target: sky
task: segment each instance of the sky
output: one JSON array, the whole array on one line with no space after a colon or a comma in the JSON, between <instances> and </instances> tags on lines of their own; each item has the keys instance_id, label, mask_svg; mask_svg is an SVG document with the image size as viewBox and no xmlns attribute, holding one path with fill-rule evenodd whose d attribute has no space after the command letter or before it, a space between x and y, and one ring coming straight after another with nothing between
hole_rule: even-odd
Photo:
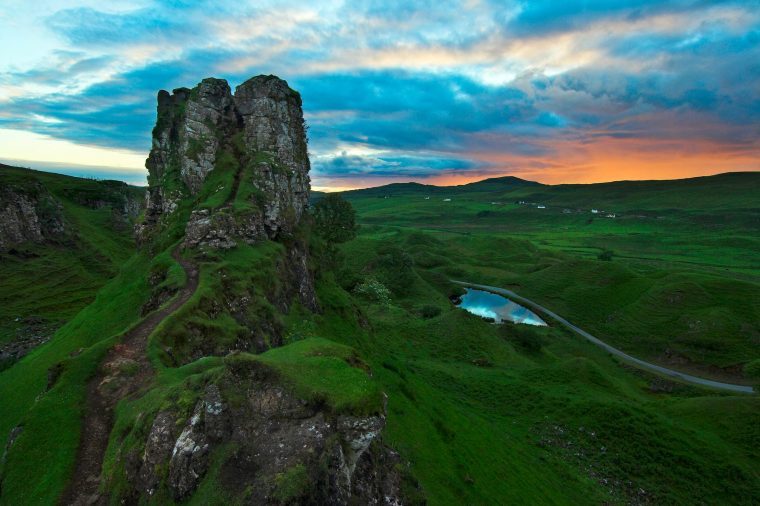
<instances>
[{"instance_id":1,"label":"sky","mask_svg":"<svg viewBox=\"0 0 760 506\"><path fill-rule=\"evenodd\" d=\"M627 179L666 179L760 169L760 0L731 1L471 0L310 2L151 0L4 0L0 6L0 162L82 176L119 179L135 184L146 184L144 162L150 147L158 90L193 86L206 77L225 78L234 87L257 74L277 74L300 92L308 125L313 188L336 190L405 181L453 185L505 174L548 183L581 183Z\"/></svg>"}]
</instances>

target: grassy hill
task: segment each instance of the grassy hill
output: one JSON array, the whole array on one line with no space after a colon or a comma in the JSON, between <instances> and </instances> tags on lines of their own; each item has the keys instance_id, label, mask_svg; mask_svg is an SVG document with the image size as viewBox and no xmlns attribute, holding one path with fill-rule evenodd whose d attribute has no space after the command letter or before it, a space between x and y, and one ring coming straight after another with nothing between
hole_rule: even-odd
<instances>
[{"instance_id":1,"label":"grassy hill","mask_svg":"<svg viewBox=\"0 0 760 506\"><path fill-rule=\"evenodd\" d=\"M122 264L132 255L134 248L132 225L124 208L126 204L135 208L143 201L144 189L129 186L117 181L97 181L0 165L0 184L6 191L16 191L22 194L26 191L43 192L59 203L64 232L55 238L42 241L17 244L0 252L0 341L0 346L17 338L18 333L50 332L71 318L94 299L96 292L117 273ZM29 329L30 321L35 329Z\"/></svg>"},{"instance_id":2,"label":"grassy hill","mask_svg":"<svg viewBox=\"0 0 760 506\"><path fill-rule=\"evenodd\" d=\"M608 207L612 210L650 209L757 209L757 202L753 195L760 185L760 172L738 172L676 180L620 181L607 183L547 185L510 176L493 178L457 186L439 186L414 183L394 183L383 186L342 192L349 201L372 197L396 197L414 195L434 195L442 197L470 197L480 199L513 201L521 200L557 206L581 207L587 209Z\"/></svg>"},{"instance_id":3,"label":"grassy hill","mask_svg":"<svg viewBox=\"0 0 760 506\"><path fill-rule=\"evenodd\" d=\"M371 230L424 230L445 237L445 248L431 250L432 257L446 256L446 266L439 268L450 276L512 287L637 356L718 377L742 379L742 365L760 356L760 316L757 302L760 298L760 276L757 253L760 249L760 211L756 196L760 187L760 173L735 173L671 181L630 181L584 185L543 185L512 178L499 178L453 187L436 187L405 183L343 193L357 208L359 221ZM611 262L597 258L606 251Z\"/></svg>"},{"instance_id":4,"label":"grassy hill","mask_svg":"<svg viewBox=\"0 0 760 506\"><path fill-rule=\"evenodd\" d=\"M342 247L346 264L337 279L355 294L367 292L356 288L369 278L393 288L389 306L365 295L354 298L367 322L361 334L347 327L350 319L330 321L330 333L361 349L389 396L389 425L396 448L411 460L431 504L543 503L550 504L679 504L697 501L743 504L760 489L760 476L753 468L759 456L757 450L758 396L732 396L681 385L626 367L580 338L555 327L533 329L518 325L493 325L453 307L447 298L453 289L445 280L454 275L494 280L510 274L516 276L535 270L535 262L550 261L557 254L544 252L528 241L473 234L469 236L372 225L363 227L358 237ZM396 256L411 255L415 266L402 272L386 268ZM717 485L719 479L735 480L736 488ZM571 288L579 283L563 278L556 283Z\"/></svg>"},{"instance_id":5,"label":"grassy hill","mask_svg":"<svg viewBox=\"0 0 760 506\"><path fill-rule=\"evenodd\" d=\"M510 286L542 302L583 325L607 325L593 331L628 329L633 336L646 329L659 344L663 330L682 318L687 338L692 315L717 308L728 324L755 322L756 285L739 267L723 273L707 267L613 257L611 262L596 260L594 248L579 252L562 246L565 239L532 224L518 233L509 231L511 214L498 215L490 226L472 227L478 212L491 209L487 191L440 209L451 214L414 222L400 207L415 208L420 201L443 206L443 202L416 197L352 198L364 223L358 238L339 246L338 256L310 234L320 312L310 312L296 302L283 310L262 296L281 282L279 266L287 248L271 241L194 253L200 280L196 294L148 337L147 351L155 373L148 388L119 402L104 465L102 488L115 499L127 486L123 455L139 454L156 412L167 407L189 411L209 378L227 377L230 369L264 365L276 371L301 398L337 409L376 410L387 394L387 423L384 438L410 466L429 504L687 504L750 504L760 493L760 398L755 395L734 395L683 385L631 369L580 338L557 328L526 329L518 325L494 325L454 307L447 298L455 289L446 279L456 277ZM48 504L58 500L72 474L80 433L88 382L123 333L141 321L140 307L165 285L181 286L187 282L172 254L192 205L219 205L214 189L229 186L231 173L212 174L194 202L184 201L156 252L136 251L100 290L95 299L57 332L55 338L0 374L0 442L17 427L23 427L0 469L1 504ZM275 325L281 330L283 346L258 355L226 354L243 332L221 300L252 293L249 334L260 335ZM189 503L222 504L245 502L245 493L226 488L223 461L238 449L230 445L213 454L213 464ZM706 363L738 363L755 353L754 343L739 338L721 353L711 353ZM735 291L735 305L716 306L720 291ZM225 394L234 400L248 387L233 382ZM504 212L527 213L538 210L515 205ZM191 353L201 344L207 352L201 358ZM173 503L171 498L161 494L152 502ZM166 275L159 285L150 282L158 272ZM373 217L382 215L390 222L379 225ZM243 184L237 196L252 190ZM639 327L642 313L649 327ZM696 333L696 338L722 336Z\"/></svg>"}]
</instances>

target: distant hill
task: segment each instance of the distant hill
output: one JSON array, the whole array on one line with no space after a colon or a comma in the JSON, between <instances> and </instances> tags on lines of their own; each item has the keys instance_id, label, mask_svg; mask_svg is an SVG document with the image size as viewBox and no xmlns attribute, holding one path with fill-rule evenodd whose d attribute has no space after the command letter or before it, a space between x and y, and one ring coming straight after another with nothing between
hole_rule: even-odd
<instances>
[{"instance_id":1,"label":"distant hill","mask_svg":"<svg viewBox=\"0 0 760 506\"><path fill-rule=\"evenodd\" d=\"M669 180L623 181L605 183L548 185L509 176L489 179L457 186L439 186L414 183L397 183L376 187L342 192L348 200L368 198L419 195L453 198L465 196L480 200L517 201L522 200L546 205L579 208L609 208L620 211L643 209L746 209L759 207L757 196L760 192L760 172L738 172L683 179Z\"/></svg>"}]
</instances>

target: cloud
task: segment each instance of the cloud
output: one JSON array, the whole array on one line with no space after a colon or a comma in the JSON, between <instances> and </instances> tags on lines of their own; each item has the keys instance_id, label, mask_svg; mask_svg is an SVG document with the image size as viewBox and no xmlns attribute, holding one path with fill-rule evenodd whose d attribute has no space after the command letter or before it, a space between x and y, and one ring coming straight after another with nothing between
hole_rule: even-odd
<instances>
[{"instance_id":1,"label":"cloud","mask_svg":"<svg viewBox=\"0 0 760 506\"><path fill-rule=\"evenodd\" d=\"M375 155L359 154L352 154L345 151L337 154L331 154L315 157L313 167L317 178L324 176L334 178L352 178L356 176L375 178L383 178L391 176L406 178L425 178L445 172L465 172L482 168L487 164L474 162L470 160L446 157L430 153L414 155L394 154L379 154Z\"/></svg>"},{"instance_id":2,"label":"cloud","mask_svg":"<svg viewBox=\"0 0 760 506\"><path fill-rule=\"evenodd\" d=\"M249 3L227 0L210 4L177 0L149 0L115 5L69 0L67 8L52 13L40 24L57 42L44 59L23 68L0 64L0 127L42 134L75 143L147 153L155 114L156 91L193 85L209 75L228 79L233 87L256 73L278 73L303 95L316 178L430 178L438 174L487 174L524 167L548 174L559 169L572 143L587 154L591 145L623 146L623 141L644 145L665 140L683 147L695 142L728 152L757 150L760 108L760 15L753 1L654 0L609 2L593 0L493 2L488 0L412 2L365 0L350 3L330 2L308 5L295 1Z\"/></svg>"}]
</instances>

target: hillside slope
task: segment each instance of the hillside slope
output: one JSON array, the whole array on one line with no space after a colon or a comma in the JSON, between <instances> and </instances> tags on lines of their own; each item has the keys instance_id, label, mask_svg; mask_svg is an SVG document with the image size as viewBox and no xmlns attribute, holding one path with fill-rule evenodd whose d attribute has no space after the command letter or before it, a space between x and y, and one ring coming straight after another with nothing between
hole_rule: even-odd
<instances>
[{"instance_id":1,"label":"hillside slope","mask_svg":"<svg viewBox=\"0 0 760 506\"><path fill-rule=\"evenodd\" d=\"M96 181L0 165L0 277L3 281L0 292L0 370L52 335L55 329L92 301L97 291L117 272L121 265L134 251L132 228L144 200L144 189L130 186L117 181Z\"/></svg>"},{"instance_id":2,"label":"hillside slope","mask_svg":"<svg viewBox=\"0 0 760 506\"><path fill-rule=\"evenodd\" d=\"M748 382L743 373L744 365L760 356L760 273L757 253L760 249L760 173L734 173L667 181L629 181L583 185L541 185L504 177L455 187L432 187L413 184L392 185L343 193L357 209L359 221L367 227L435 231L460 244L459 269L451 268L451 276L461 280L465 268L472 277L465 280L499 286L509 285L633 355L667 366L728 381ZM510 261L499 261L498 251L488 250L476 237L505 239L504 244L514 245L513 239L529 240L535 249L527 254L519 247Z\"/></svg>"},{"instance_id":3,"label":"hillside slope","mask_svg":"<svg viewBox=\"0 0 760 506\"><path fill-rule=\"evenodd\" d=\"M392 503L414 496L416 487L400 457L383 443L385 398L362 358L351 347L329 340L329 334L292 338L293 327L318 318L328 301L317 296L312 248L320 249L319 239L311 236L306 211L309 189L309 167L300 95L276 76L256 76L232 91L226 81L206 78L194 88L159 92L153 147L146 163L150 173L146 213L136 228L139 248L91 304L58 331L53 339L0 374L0 434L8 450L0 465L0 504L106 504L110 503L285 504L300 503L367 504L382 498Z\"/></svg>"},{"instance_id":4,"label":"hillside slope","mask_svg":"<svg viewBox=\"0 0 760 506\"><path fill-rule=\"evenodd\" d=\"M605 183L548 185L509 176L493 178L457 186L439 186L414 183L395 183L382 186L342 192L347 199L352 200L374 197L394 197L417 194L426 196L433 195L444 198L467 197L510 202L522 200L556 206L590 209L608 207L616 211L675 209L688 210L735 209L757 209L756 192L760 190L760 172L738 172L674 180L622 181Z\"/></svg>"}]
</instances>

